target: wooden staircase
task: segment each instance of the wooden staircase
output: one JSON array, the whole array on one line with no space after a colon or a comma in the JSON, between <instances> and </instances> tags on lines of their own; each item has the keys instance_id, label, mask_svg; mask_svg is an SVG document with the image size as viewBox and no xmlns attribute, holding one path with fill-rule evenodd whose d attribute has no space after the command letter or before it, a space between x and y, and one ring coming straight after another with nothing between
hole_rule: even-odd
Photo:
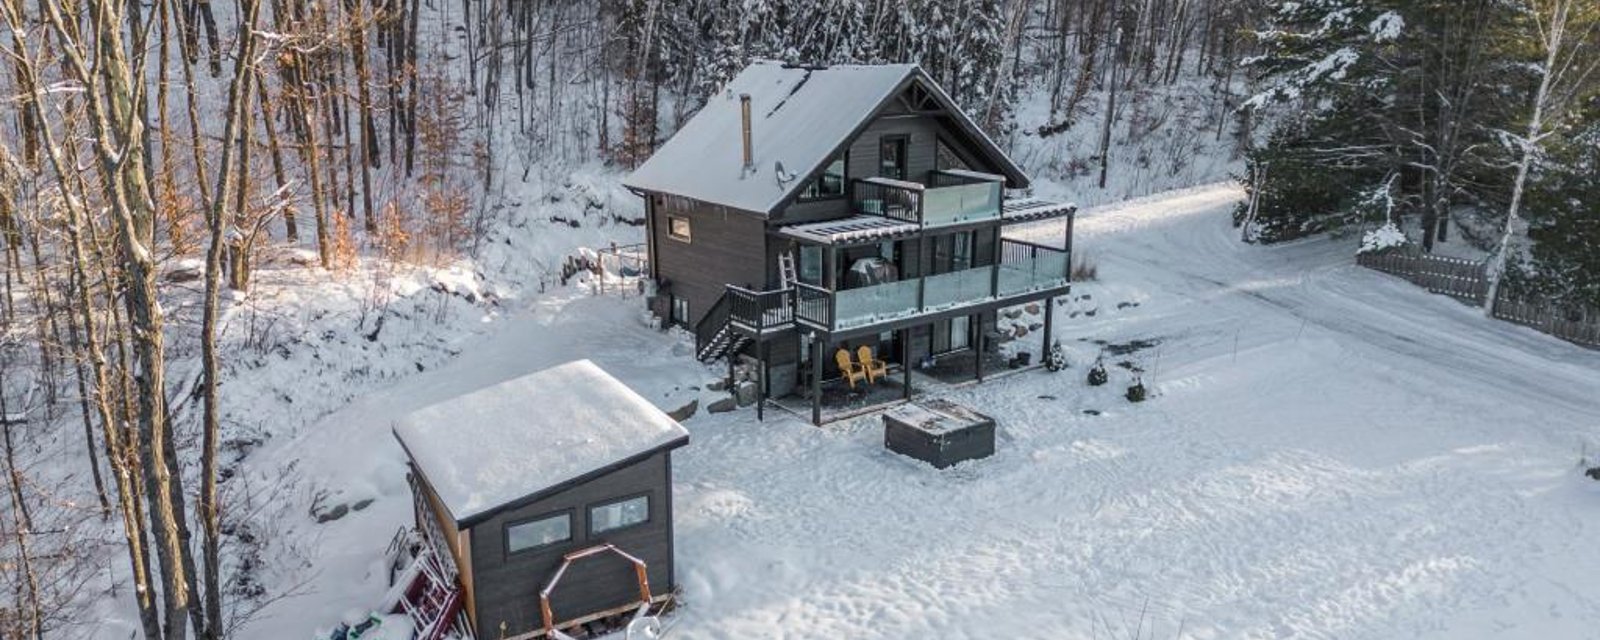
<instances>
[{"instance_id":1,"label":"wooden staircase","mask_svg":"<svg viewBox=\"0 0 1600 640\"><path fill-rule=\"evenodd\" d=\"M696 356L700 361L708 363L716 361L732 353L737 353L752 341L752 337L731 324L731 303L728 293L724 293L695 327L696 341Z\"/></svg>"}]
</instances>

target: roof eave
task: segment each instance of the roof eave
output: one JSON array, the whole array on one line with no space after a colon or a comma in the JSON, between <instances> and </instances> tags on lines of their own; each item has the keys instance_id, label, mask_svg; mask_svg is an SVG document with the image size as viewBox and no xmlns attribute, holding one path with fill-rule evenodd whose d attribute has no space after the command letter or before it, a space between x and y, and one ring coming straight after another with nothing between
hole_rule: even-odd
<instances>
[{"instance_id":1,"label":"roof eave","mask_svg":"<svg viewBox=\"0 0 1600 640\"><path fill-rule=\"evenodd\" d=\"M523 507L548 497L621 469L643 461L659 453L679 448L689 443L689 436L685 434L675 439L585 473L499 505L457 517L452 514L458 528L465 529L482 523L506 511ZM413 466L420 469L412 458Z\"/></svg>"}]
</instances>

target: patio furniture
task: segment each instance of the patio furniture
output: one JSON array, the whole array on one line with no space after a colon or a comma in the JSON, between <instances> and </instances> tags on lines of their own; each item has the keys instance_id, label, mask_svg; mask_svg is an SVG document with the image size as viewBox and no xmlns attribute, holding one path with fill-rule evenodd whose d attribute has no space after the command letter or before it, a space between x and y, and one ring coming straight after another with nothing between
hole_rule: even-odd
<instances>
[{"instance_id":1,"label":"patio furniture","mask_svg":"<svg viewBox=\"0 0 1600 640\"><path fill-rule=\"evenodd\" d=\"M874 358L872 348L866 345L861 345L857 351L859 360L861 365L866 372L868 381L872 383L876 383L879 377L887 377L887 362L881 359Z\"/></svg>"},{"instance_id":2,"label":"patio furniture","mask_svg":"<svg viewBox=\"0 0 1600 640\"><path fill-rule=\"evenodd\" d=\"M849 351L842 348L836 351L836 362L841 374L848 382L853 391L856 387L856 381L860 380L864 383L868 382L866 369L862 364L852 361Z\"/></svg>"}]
</instances>

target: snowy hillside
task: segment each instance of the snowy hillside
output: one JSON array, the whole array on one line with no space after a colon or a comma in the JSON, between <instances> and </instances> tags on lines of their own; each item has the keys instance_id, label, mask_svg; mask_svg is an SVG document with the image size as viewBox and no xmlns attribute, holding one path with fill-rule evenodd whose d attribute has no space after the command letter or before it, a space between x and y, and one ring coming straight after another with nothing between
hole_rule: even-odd
<instances>
[{"instance_id":1,"label":"snowy hillside","mask_svg":"<svg viewBox=\"0 0 1600 640\"><path fill-rule=\"evenodd\" d=\"M941 472L885 452L875 416L818 429L776 410L759 424L752 411L695 416L676 466L678 568L685 606L673 617L669 638L1130 637L1138 627L1159 637L1301 637L1584 637L1600 625L1600 606L1585 595L1600 551L1586 542L1600 532L1600 491L1576 472L1580 454L1598 450L1600 355L1483 317L1474 310L1349 263L1355 240L1311 240L1268 248L1240 245L1227 217L1237 189L1214 185L1090 211L1078 220L1078 246L1099 258L1100 276L1057 310L1073 366L1059 375L1035 370L951 392L949 397L994 415L1001 425L997 456ZM276 506L277 536L304 552L303 564L275 567L268 590L295 594L268 605L240 635L250 639L303 638L348 610L368 607L387 587L381 547L411 517L401 453L389 433L391 419L417 407L526 372L581 357L591 358L666 410L709 395L699 389L720 373L693 361L689 336L648 328L638 301L560 288L501 303L473 336L451 340L454 358L377 389L318 422L267 443L241 464L242 477L277 483L288 469L303 480ZM333 502L372 503L322 525L308 515L311 487L327 488ZM1125 362L1145 369L1154 398L1136 406L1121 399ZM1091 390L1082 377L1104 342L1113 384Z\"/></svg>"}]
</instances>

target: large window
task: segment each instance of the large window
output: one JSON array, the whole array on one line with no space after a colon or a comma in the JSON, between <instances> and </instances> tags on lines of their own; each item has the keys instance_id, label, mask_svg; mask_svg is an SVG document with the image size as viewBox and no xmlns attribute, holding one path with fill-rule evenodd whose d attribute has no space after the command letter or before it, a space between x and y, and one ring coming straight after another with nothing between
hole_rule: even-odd
<instances>
[{"instance_id":1,"label":"large window","mask_svg":"<svg viewBox=\"0 0 1600 640\"><path fill-rule=\"evenodd\" d=\"M824 257L822 247L813 245L801 245L799 253L799 262L798 277L801 282L816 286L822 286L823 264Z\"/></svg>"},{"instance_id":2,"label":"large window","mask_svg":"<svg viewBox=\"0 0 1600 640\"><path fill-rule=\"evenodd\" d=\"M845 155L840 155L827 166L819 177L799 193L799 200L804 201L828 199L843 196L845 191L847 159Z\"/></svg>"},{"instance_id":3,"label":"large window","mask_svg":"<svg viewBox=\"0 0 1600 640\"><path fill-rule=\"evenodd\" d=\"M629 527L647 522L650 518L648 494L589 507L589 529L592 535Z\"/></svg>"},{"instance_id":4,"label":"large window","mask_svg":"<svg viewBox=\"0 0 1600 640\"><path fill-rule=\"evenodd\" d=\"M880 138L879 176L901 180L907 179L907 153L908 137L903 135L891 135Z\"/></svg>"},{"instance_id":5,"label":"large window","mask_svg":"<svg viewBox=\"0 0 1600 640\"><path fill-rule=\"evenodd\" d=\"M520 522L508 524L506 528L506 546L508 553L530 550L572 540L571 514L564 512Z\"/></svg>"}]
</instances>

